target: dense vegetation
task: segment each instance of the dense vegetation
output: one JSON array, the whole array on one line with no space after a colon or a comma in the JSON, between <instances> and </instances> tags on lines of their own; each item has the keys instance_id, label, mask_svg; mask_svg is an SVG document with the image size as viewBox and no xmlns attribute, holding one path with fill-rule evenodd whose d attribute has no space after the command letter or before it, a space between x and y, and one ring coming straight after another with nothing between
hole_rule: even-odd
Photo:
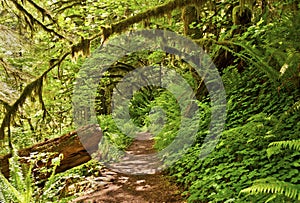
<instances>
[{"instance_id":1,"label":"dense vegetation","mask_svg":"<svg viewBox=\"0 0 300 203\"><path fill-rule=\"evenodd\" d=\"M164 67L176 72L184 78L194 91L199 111L199 124L195 141L178 161L170 166L166 171L184 190L183 194L189 202L300 202L300 177L299 173L300 161L300 113L300 4L298 0L270 1L231 1L227 0L213 1L196 0L150 1L107 1L88 0L82 1L2 0L0 10L0 116L1 120L0 133L1 155L59 136L76 128L72 112L74 83L81 67L99 47L120 33L142 29L165 29L188 37L204 49L212 59L222 78L226 92L227 114L224 130L213 151L207 157L199 158L204 141L210 130L211 112L211 98L201 78L190 65L176 56L159 51L142 51L131 54L118 60L108 68L106 74L99 82L95 101L98 121L105 135L99 147L101 156L107 160L115 159L118 153L129 145L132 139L128 135L134 130L128 123L124 123L122 133L112 118L112 92L118 83L130 72L145 66ZM11 178L9 182L0 175L0 200L4 199L8 202L66 202L83 189L79 186L72 191L67 191L67 186L88 176L98 176L97 170L101 165L92 161L86 164L57 175L52 173L59 162L59 157L52 160L53 168L46 172L52 174L46 182L34 182L30 168L21 168L16 154L12 161ZM133 95L128 108L132 121L142 130L155 134L155 147L159 152L172 143L181 129L181 111L179 103L168 89L156 86L148 86L142 88ZM44 154L30 157L33 166L38 160L46 160L52 155ZM181 151L176 151L170 156L177 156ZM1 188L10 188L5 191Z\"/></svg>"}]
</instances>

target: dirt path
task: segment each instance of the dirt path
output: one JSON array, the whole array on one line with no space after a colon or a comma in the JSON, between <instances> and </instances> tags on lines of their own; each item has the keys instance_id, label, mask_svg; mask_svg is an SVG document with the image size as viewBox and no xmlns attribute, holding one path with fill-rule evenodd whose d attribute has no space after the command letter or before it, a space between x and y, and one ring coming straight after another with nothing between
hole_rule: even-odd
<instances>
[{"instance_id":1,"label":"dirt path","mask_svg":"<svg viewBox=\"0 0 300 203\"><path fill-rule=\"evenodd\" d=\"M150 202L154 203L173 202L181 203L185 202L180 195L181 193L178 188L172 183L160 172L156 169L160 162L153 156L151 154L155 153L153 147L154 141L149 133L140 133L133 142L131 146L126 150L127 154L121 163L116 163L109 166L110 169L104 168L102 172L102 176L93 181L99 182L99 188L91 192L72 201L72 203L78 202L83 203L122 203L120 202L129 203L146 203Z\"/></svg>"}]
</instances>

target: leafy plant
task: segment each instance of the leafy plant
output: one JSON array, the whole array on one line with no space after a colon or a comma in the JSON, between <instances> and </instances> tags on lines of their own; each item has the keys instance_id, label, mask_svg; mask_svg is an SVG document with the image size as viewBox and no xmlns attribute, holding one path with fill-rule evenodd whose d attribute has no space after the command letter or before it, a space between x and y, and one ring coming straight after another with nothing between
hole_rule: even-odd
<instances>
[{"instance_id":1,"label":"leafy plant","mask_svg":"<svg viewBox=\"0 0 300 203\"><path fill-rule=\"evenodd\" d=\"M35 180L33 176L32 170L35 163L30 159L29 168L23 167L18 156L16 151L14 151L13 156L10 160L10 176L9 180L5 178L3 174L0 172L1 198L6 202L17 202L21 203L42 202L49 202L55 195L57 191L53 190L53 186L55 185L54 177L56 168L58 167L60 163L61 155L58 157L52 159L52 164L51 175L45 183L43 188L41 189L36 185Z\"/></svg>"},{"instance_id":2,"label":"leafy plant","mask_svg":"<svg viewBox=\"0 0 300 203\"><path fill-rule=\"evenodd\" d=\"M283 195L287 197L297 201L297 200L300 201L300 189L299 185L298 185L283 181L280 181L275 178L265 178L267 179L262 179L256 180L252 186L242 190L241 191L240 193L246 193L252 195L256 195L260 193L270 193L275 194L269 198L266 202L268 202L276 198L278 194ZM273 142L269 144L268 154L269 156L275 153L273 152L281 148L284 148L292 150L296 150L300 151L300 140L293 140L289 141L285 141Z\"/></svg>"},{"instance_id":3,"label":"leafy plant","mask_svg":"<svg viewBox=\"0 0 300 203\"><path fill-rule=\"evenodd\" d=\"M281 141L273 142L269 144L269 149L268 147L267 152L269 157L279 150L283 149L282 148L291 150L295 150L300 151L300 140L288 140L286 141Z\"/></svg>"},{"instance_id":4,"label":"leafy plant","mask_svg":"<svg viewBox=\"0 0 300 203\"><path fill-rule=\"evenodd\" d=\"M227 98L228 104L227 109L228 115L226 124L226 128L215 149L209 156L204 159L198 159L201 152L201 139L175 164L169 169L170 174L186 189L185 193L189 202L263 202L269 199L267 197L261 196L240 196L238 195L242 189L250 186L256 179L275 178L279 181L290 182L295 185L299 181L298 170L296 169L299 165L299 153L290 151L283 152L284 156L277 154L281 152L279 150L269 158L266 146L275 141L299 139L299 114L292 113L282 118L290 108L298 98L297 90L290 92L282 92L279 96L276 87L275 89L264 74L254 67L248 67L244 72L238 73L234 66L224 71L223 78L227 94ZM199 137L206 135L205 128L199 129ZM277 197L277 201L288 201L283 197ZM239 75L238 79L233 75Z\"/></svg>"},{"instance_id":5,"label":"leafy plant","mask_svg":"<svg viewBox=\"0 0 300 203\"><path fill-rule=\"evenodd\" d=\"M299 185L292 184L284 181L280 181L276 179L272 178L268 178L264 179L256 180L252 186L245 189L241 190L241 193L246 193L250 195L256 195L260 193L270 193L275 195L273 195L265 201L268 202L275 199L278 195L283 195L293 200L300 201L300 189Z\"/></svg>"},{"instance_id":6,"label":"leafy plant","mask_svg":"<svg viewBox=\"0 0 300 203\"><path fill-rule=\"evenodd\" d=\"M124 123L124 128L127 133L125 132L121 132L121 131L116 124L111 115L99 115L98 118L102 131L103 129L104 136L103 136L101 141L99 144L99 149L96 156L100 161L107 162L118 159L123 155L122 151L128 147L131 143L133 138L127 136L133 134L134 130L134 129L131 128L131 124L127 129L126 127L127 123Z\"/></svg>"}]
</instances>

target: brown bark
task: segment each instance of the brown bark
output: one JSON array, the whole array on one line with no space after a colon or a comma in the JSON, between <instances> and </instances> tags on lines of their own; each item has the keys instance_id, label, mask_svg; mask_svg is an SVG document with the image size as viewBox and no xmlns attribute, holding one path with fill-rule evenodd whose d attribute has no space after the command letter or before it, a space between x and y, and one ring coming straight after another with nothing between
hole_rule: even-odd
<instances>
[{"instance_id":1,"label":"brown bark","mask_svg":"<svg viewBox=\"0 0 300 203\"><path fill-rule=\"evenodd\" d=\"M197 39L202 38L202 31L197 27L193 28L189 27L194 23L194 26L198 25L200 22L199 16L198 13L196 6L186 6L182 11L182 18L184 25L184 33L186 36L190 36L193 39Z\"/></svg>"},{"instance_id":2,"label":"brown bark","mask_svg":"<svg viewBox=\"0 0 300 203\"><path fill-rule=\"evenodd\" d=\"M62 172L74 167L82 164L90 160L91 158L90 154L98 150L98 145L101 139L103 134L101 130L98 125L90 125L80 128L76 131L71 132L54 139L50 139L32 146L28 148L22 149L17 152L20 157L29 157L30 153L37 152L55 152L59 154L63 154L63 158L59 166L56 171L57 173ZM1 171L5 177L9 177L9 158L13 156L10 153L4 156L0 156L0 165Z\"/></svg>"}]
</instances>

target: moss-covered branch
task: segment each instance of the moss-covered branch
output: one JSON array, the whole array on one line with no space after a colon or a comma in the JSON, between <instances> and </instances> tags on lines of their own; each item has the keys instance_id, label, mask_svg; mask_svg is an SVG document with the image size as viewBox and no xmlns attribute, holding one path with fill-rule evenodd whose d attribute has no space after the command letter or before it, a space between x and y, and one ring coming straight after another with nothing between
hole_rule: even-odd
<instances>
[{"instance_id":1,"label":"moss-covered branch","mask_svg":"<svg viewBox=\"0 0 300 203\"><path fill-rule=\"evenodd\" d=\"M30 83L26 86L21 94L14 104L8 108L8 110L5 115L0 128L0 140L3 140L5 136L5 127L9 128L10 126L11 120L15 115L17 111L25 102L27 98L34 94L38 97L44 111L46 113L46 109L42 98L42 90L43 80L50 71L61 64L64 59L71 53L69 52L68 52L63 55L59 61L54 64L48 69L39 77L37 79Z\"/></svg>"},{"instance_id":2,"label":"moss-covered branch","mask_svg":"<svg viewBox=\"0 0 300 203\"><path fill-rule=\"evenodd\" d=\"M56 20L54 20L50 13L47 10L40 6L32 0L27 0L32 6L33 4L33 7L37 9L42 15L43 20L43 22L45 17L46 17L54 23L58 24L57 23Z\"/></svg>"},{"instance_id":3,"label":"moss-covered branch","mask_svg":"<svg viewBox=\"0 0 300 203\"><path fill-rule=\"evenodd\" d=\"M103 37L103 40L106 40L110 35L123 32L124 31L134 24L142 21L148 19L155 17L160 17L164 15L165 14L172 12L173 10L182 8L189 5L194 4L201 7L203 5L208 1L206 0L172 0L172 1L147 10L147 11L137 14L119 22L113 24L109 27L103 27L102 29L102 33L99 35Z\"/></svg>"},{"instance_id":4,"label":"moss-covered branch","mask_svg":"<svg viewBox=\"0 0 300 203\"><path fill-rule=\"evenodd\" d=\"M46 26L41 22L37 19L30 13L20 4L15 0L12 0L12 1L17 9L27 17L29 18L30 22L28 22L31 27L31 30L34 23L35 23L42 27L46 32L51 33L57 36L61 39L67 39L64 36L52 29L47 27L48 26Z\"/></svg>"},{"instance_id":5,"label":"moss-covered branch","mask_svg":"<svg viewBox=\"0 0 300 203\"><path fill-rule=\"evenodd\" d=\"M9 110L11 107L8 102L4 101L5 100L0 99L0 104L3 105L6 110Z\"/></svg>"}]
</instances>

